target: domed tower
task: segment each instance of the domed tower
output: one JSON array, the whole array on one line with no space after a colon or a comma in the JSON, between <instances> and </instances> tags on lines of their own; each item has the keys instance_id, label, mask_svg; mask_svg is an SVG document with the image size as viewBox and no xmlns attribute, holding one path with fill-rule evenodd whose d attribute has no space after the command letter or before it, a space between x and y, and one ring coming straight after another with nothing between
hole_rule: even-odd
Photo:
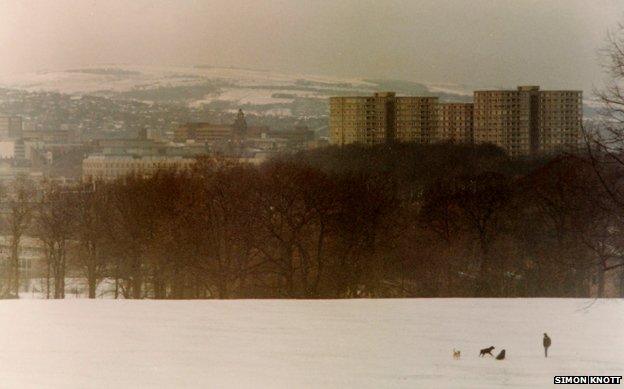
<instances>
[{"instance_id":1,"label":"domed tower","mask_svg":"<svg viewBox=\"0 0 624 389\"><path fill-rule=\"evenodd\" d=\"M241 108L240 110L239 108L236 119L234 122L233 126L234 130L237 135L238 136L242 138L246 136L247 132L247 124L245 118L245 116Z\"/></svg>"}]
</instances>

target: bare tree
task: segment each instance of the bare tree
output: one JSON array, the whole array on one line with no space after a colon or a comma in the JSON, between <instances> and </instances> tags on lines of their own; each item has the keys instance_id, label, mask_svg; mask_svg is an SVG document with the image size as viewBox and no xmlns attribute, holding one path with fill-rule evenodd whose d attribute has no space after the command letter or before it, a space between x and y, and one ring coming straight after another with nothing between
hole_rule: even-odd
<instances>
[{"instance_id":1,"label":"bare tree","mask_svg":"<svg viewBox=\"0 0 624 389\"><path fill-rule=\"evenodd\" d=\"M373 297L378 296L380 286L387 274L385 256L386 250L395 242L386 240L388 230L394 223L385 223L398 207L392 182L377 174L356 174L348 173L334 178L337 182L336 196L338 200L337 209L334 219L334 230L332 236L332 252L331 275L334 292L334 297Z\"/></svg>"},{"instance_id":2,"label":"bare tree","mask_svg":"<svg viewBox=\"0 0 624 389\"><path fill-rule=\"evenodd\" d=\"M125 296L139 299L144 297L144 280L146 273L146 263L150 241L154 239L156 232L157 205L154 201L155 186L142 177L130 176L113 183L111 193L111 205L110 209L115 221L110 232L117 243L117 252L120 256L117 271L123 281L122 288Z\"/></svg>"},{"instance_id":3,"label":"bare tree","mask_svg":"<svg viewBox=\"0 0 624 389\"><path fill-rule=\"evenodd\" d=\"M73 192L72 200L75 204L75 234L79 249L77 254L76 263L85 276L88 287L88 297L92 299L96 297L96 290L99 283L104 278L107 265L103 251L103 246L105 242L106 234L105 230L108 224L104 220L108 218L108 209L103 190L95 190L94 186L90 184L83 185L81 184L73 188Z\"/></svg>"},{"instance_id":4,"label":"bare tree","mask_svg":"<svg viewBox=\"0 0 624 389\"><path fill-rule=\"evenodd\" d=\"M624 253L624 246L612 246L624 240L620 237L624 232L619 226L624 225L624 23L620 23L608 33L605 44L601 52L602 56L602 65L607 75L605 88L595 91L595 95L602 104L602 119L599 124L584 125L584 132L589 158L596 174L611 204L611 224L608 228L611 243L606 251L612 254L605 254L605 249L598 249L599 245L589 245L599 258L602 258L599 273L599 291L603 291L604 272L624 267L624 259L621 259L621 253ZM614 256L620 259L614 264L604 259Z\"/></svg>"},{"instance_id":5,"label":"bare tree","mask_svg":"<svg viewBox=\"0 0 624 389\"><path fill-rule=\"evenodd\" d=\"M297 164L284 161L275 161L263 167L260 172L260 178L252 199L256 242L255 246L264 258L270 265L269 270L277 279L277 290L284 296L296 298L307 297L318 297L320 285L326 274L329 253L327 249L329 232L332 225L332 218L337 209L335 191L328 176L321 172L303 164Z\"/></svg>"},{"instance_id":6,"label":"bare tree","mask_svg":"<svg viewBox=\"0 0 624 389\"><path fill-rule=\"evenodd\" d=\"M25 177L18 177L15 183L13 191L8 196L9 213L7 222L10 233L10 254L8 278L7 293L19 296L20 278L20 247L22 238L30 224L32 218L35 189L33 183Z\"/></svg>"},{"instance_id":7,"label":"bare tree","mask_svg":"<svg viewBox=\"0 0 624 389\"><path fill-rule=\"evenodd\" d=\"M65 294L65 282L68 250L74 229L73 225L75 218L74 211L74 207L68 193L61 188L55 186L51 186L45 189L41 200L39 203L36 222L39 237L44 244L46 250L47 284L46 292L48 299L50 296L50 287L49 280L52 275L54 282L53 294L55 299L64 298Z\"/></svg>"},{"instance_id":8,"label":"bare tree","mask_svg":"<svg viewBox=\"0 0 624 389\"><path fill-rule=\"evenodd\" d=\"M583 128L589 156L597 175L612 201L614 206L624 213L624 187L623 183L624 173L624 24L619 24L616 29L609 32L606 40L606 44L601 52L603 60L602 64L607 76L605 89L595 90L595 95L602 104L600 123L586 124Z\"/></svg>"},{"instance_id":9,"label":"bare tree","mask_svg":"<svg viewBox=\"0 0 624 389\"><path fill-rule=\"evenodd\" d=\"M492 172L483 173L456 177L446 184L439 187L437 197L443 199L437 207L441 209L433 213L438 215L439 222L433 224L442 236L449 233L457 225L466 233L473 236L478 244L478 266L476 278L476 294L482 296L492 293L493 281L493 271L498 267L491 249L495 240L500 233L503 225L503 210L507 205L511 196L509 184L509 178L501 174Z\"/></svg>"},{"instance_id":10,"label":"bare tree","mask_svg":"<svg viewBox=\"0 0 624 389\"><path fill-rule=\"evenodd\" d=\"M253 191L249 189L256 187L258 175L257 169L240 165L220 166L209 175L205 177L201 191L202 197L196 209L200 211L199 223L204 226L205 235L203 244L199 244L206 260L200 264L215 285L219 298L229 298L233 292L242 290L250 273L259 268L262 264L253 245L253 236L254 223L251 197Z\"/></svg>"}]
</instances>

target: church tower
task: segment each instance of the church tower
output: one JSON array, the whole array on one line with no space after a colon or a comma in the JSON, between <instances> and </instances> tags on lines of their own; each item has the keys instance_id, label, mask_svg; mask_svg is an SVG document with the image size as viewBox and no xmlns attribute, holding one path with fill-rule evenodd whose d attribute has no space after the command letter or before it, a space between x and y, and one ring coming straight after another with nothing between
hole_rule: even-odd
<instances>
[{"instance_id":1,"label":"church tower","mask_svg":"<svg viewBox=\"0 0 624 389\"><path fill-rule=\"evenodd\" d=\"M239 108L236 119L234 122L233 127L236 134L238 136L242 138L246 136L247 132L247 124L245 118L245 116L241 108L240 110Z\"/></svg>"}]
</instances>

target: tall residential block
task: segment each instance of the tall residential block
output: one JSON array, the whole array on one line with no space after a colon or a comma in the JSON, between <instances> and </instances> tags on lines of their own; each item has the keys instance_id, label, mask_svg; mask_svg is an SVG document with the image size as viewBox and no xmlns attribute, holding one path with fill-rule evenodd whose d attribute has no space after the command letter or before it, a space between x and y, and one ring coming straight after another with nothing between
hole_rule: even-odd
<instances>
[{"instance_id":1,"label":"tall residential block","mask_svg":"<svg viewBox=\"0 0 624 389\"><path fill-rule=\"evenodd\" d=\"M472 103L439 103L436 107L436 123L435 140L440 141L450 141L458 143L473 143L473 110L474 108Z\"/></svg>"},{"instance_id":2,"label":"tall residential block","mask_svg":"<svg viewBox=\"0 0 624 389\"><path fill-rule=\"evenodd\" d=\"M395 116L394 140L401 142L410 142L429 143L435 140L436 120L436 108L438 101L438 97L425 97L402 96L396 97L395 110L394 116Z\"/></svg>"},{"instance_id":3,"label":"tall residential block","mask_svg":"<svg viewBox=\"0 0 624 389\"><path fill-rule=\"evenodd\" d=\"M435 130L435 106L437 102L437 97L428 97L396 96L394 92L381 92L368 96L330 97L330 143L341 145L354 143L375 144L397 141L429 142Z\"/></svg>"},{"instance_id":4,"label":"tall residential block","mask_svg":"<svg viewBox=\"0 0 624 389\"><path fill-rule=\"evenodd\" d=\"M392 119L395 93L376 93L372 96L330 97L330 142L339 145L355 143L374 144L384 143L393 136L389 123Z\"/></svg>"},{"instance_id":5,"label":"tall residential block","mask_svg":"<svg viewBox=\"0 0 624 389\"><path fill-rule=\"evenodd\" d=\"M478 143L492 143L504 149L512 156L525 155L562 150L577 146L580 138L582 121L582 91L540 91L538 86L521 86L514 90L500 90L474 91L474 141Z\"/></svg>"},{"instance_id":6,"label":"tall residential block","mask_svg":"<svg viewBox=\"0 0 624 389\"><path fill-rule=\"evenodd\" d=\"M538 108L539 112L538 119L538 124L539 132L537 137L539 150L545 152L557 151L563 148L573 147L577 147L581 139L582 131L582 114L583 110L582 91L542 91L539 96Z\"/></svg>"},{"instance_id":7,"label":"tall residential block","mask_svg":"<svg viewBox=\"0 0 624 389\"><path fill-rule=\"evenodd\" d=\"M580 139L582 120L582 91L541 91L538 86L521 86L514 90L474 91L474 103L440 103L436 97L397 96L392 92L376 93L372 96L340 97L330 97L330 143L340 145L359 143L370 145L395 141L425 143L440 141L451 141L459 143L491 143L500 147L513 156L562 151L576 148Z\"/></svg>"}]
</instances>

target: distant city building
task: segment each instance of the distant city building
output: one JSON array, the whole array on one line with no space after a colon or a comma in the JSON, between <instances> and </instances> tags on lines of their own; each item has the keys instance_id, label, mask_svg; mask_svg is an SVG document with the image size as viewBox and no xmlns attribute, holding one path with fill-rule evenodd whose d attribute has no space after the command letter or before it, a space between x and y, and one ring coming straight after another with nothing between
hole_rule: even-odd
<instances>
[{"instance_id":1,"label":"distant city building","mask_svg":"<svg viewBox=\"0 0 624 389\"><path fill-rule=\"evenodd\" d=\"M19 139L14 142L14 149L13 158L17 160L26 160L26 148L25 143L23 139Z\"/></svg>"},{"instance_id":2,"label":"distant city building","mask_svg":"<svg viewBox=\"0 0 624 389\"><path fill-rule=\"evenodd\" d=\"M394 98L394 93L375 93L374 97L362 97L358 96L344 97L330 97L330 134L332 143L340 145L355 143L374 144L378 144L387 142L390 134L388 127L390 107Z\"/></svg>"},{"instance_id":3,"label":"distant city building","mask_svg":"<svg viewBox=\"0 0 624 389\"><path fill-rule=\"evenodd\" d=\"M271 154L265 151L259 150L249 150L238 154L234 153L228 155L226 154L218 154L210 157L215 163L236 164L247 164L258 165L264 162L268 159Z\"/></svg>"},{"instance_id":4,"label":"distant city building","mask_svg":"<svg viewBox=\"0 0 624 389\"><path fill-rule=\"evenodd\" d=\"M122 138L98 139L91 142L94 147L101 153L107 155L154 155L159 153L164 154L162 150L167 148L167 143L156 141L151 139L143 138L141 133L138 138Z\"/></svg>"},{"instance_id":5,"label":"distant city building","mask_svg":"<svg viewBox=\"0 0 624 389\"><path fill-rule=\"evenodd\" d=\"M174 130L174 141L181 143L189 141L202 142L207 143L205 142L226 141L232 139L235 132L233 126L229 125L221 125L204 122L197 122L195 123L187 123L179 127Z\"/></svg>"},{"instance_id":6,"label":"distant city building","mask_svg":"<svg viewBox=\"0 0 624 389\"><path fill-rule=\"evenodd\" d=\"M435 140L440 141L448 141L460 143L469 143L473 142L473 103L439 103L436 107L436 123Z\"/></svg>"},{"instance_id":7,"label":"distant city building","mask_svg":"<svg viewBox=\"0 0 624 389\"><path fill-rule=\"evenodd\" d=\"M400 96L394 98L394 112L388 111L388 128L390 131L390 140L401 142L408 142L429 143L435 140L436 118L436 108L438 101L438 97L426 97ZM390 103L389 107L391 110L392 106Z\"/></svg>"},{"instance_id":8,"label":"distant city building","mask_svg":"<svg viewBox=\"0 0 624 389\"><path fill-rule=\"evenodd\" d=\"M118 156L110 155L92 155L83 160L82 165L83 181L109 181L131 175L136 175L142 177L147 177L152 175L159 170L183 170L190 169L197 159L193 158L187 158L179 156L140 156L122 155Z\"/></svg>"},{"instance_id":9,"label":"distant city building","mask_svg":"<svg viewBox=\"0 0 624 389\"><path fill-rule=\"evenodd\" d=\"M146 130L139 130L137 138L125 139L102 139L92 142L91 147L94 152L82 161L82 177L84 181L113 180L129 175L149 176L158 170L167 169L182 170L187 169L195 163L197 157L209 155L210 151L205 144L195 143L183 145L148 139Z\"/></svg>"},{"instance_id":10,"label":"distant city building","mask_svg":"<svg viewBox=\"0 0 624 389\"><path fill-rule=\"evenodd\" d=\"M290 130L270 130L265 133L264 132L265 138L276 140L284 140L285 142L284 147L293 150L300 150L309 148L309 144L315 140L314 131L313 131L304 126L300 126Z\"/></svg>"},{"instance_id":11,"label":"distant city building","mask_svg":"<svg viewBox=\"0 0 624 389\"><path fill-rule=\"evenodd\" d=\"M74 132L67 129L47 130L28 129L23 131L22 138L28 140L37 141L41 141L46 143L50 143L65 144L76 142L75 136Z\"/></svg>"},{"instance_id":12,"label":"distant city building","mask_svg":"<svg viewBox=\"0 0 624 389\"><path fill-rule=\"evenodd\" d=\"M582 91L540 91L538 86L521 86L514 90L474 91L474 141L480 143L492 143L504 149L512 156L533 154L541 152L551 152L577 146L580 139L582 120Z\"/></svg>"},{"instance_id":13,"label":"distant city building","mask_svg":"<svg viewBox=\"0 0 624 389\"><path fill-rule=\"evenodd\" d=\"M5 139L17 139L22 137L23 128L23 124L21 116L0 116L0 140Z\"/></svg>"},{"instance_id":14,"label":"distant city building","mask_svg":"<svg viewBox=\"0 0 624 389\"><path fill-rule=\"evenodd\" d=\"M138 139L145 140L149 139L149 132L147 128L143 128L139 129L137 136Z\"/></svg>"},{"instance_id":15,"label":"distant city building","mask_svg":"<svg viewBox=\"0 0 624 389\"><path fill-rule=\"evenodd\" d=\"M396 96L393 92L376 93L372 96L330 97L330 143L340 145L359 143L370 145L395 141L425 143L440 141L491 143L501 147L513 156L559 151L576 147L580 138L582 119L582 91L540 91L538 86L522 86L515 90L474 91L474 103L442 103L435 97Z\"/></svg>"},{"instance_id":16,"label":"distant city building","mask_svg":"<svg viewBox=\"0 0 624 389\"><path fill-rule=\"evenodd\" d=\"M250 138L258 138L262 137L262 134L270 131L270 128L267 126L252 126L248 125L247 128L247 137Z\"/></svg>"},{"instance_id":17,"label":"distant city building","mask_svg":"<svg viewBox=\"0 0 624 389\"><path fill-rule=\"evenodd\" d=\"M190 141L202 143L225 142L233 140L241 140L246 138L250 133L243 110L239 109L235 120L232 125L222 124L215 124L207 122L194 122L186 123L178 127L174 131L173 138L174 142L183 143Z\"/></svg>"},{"instance_id":18,"label":"distant city building","mask_svg":"<svg viewBox=\"0 0 624 389\"><path fill-rule=\"evenodd\" d=\"M14 182L21 177L28 177L36 181L38 181L37 175L32 173L30 168L27 164L19 163L15 163L15 161L11 159L0 159L0 183L9 188L12 184Z\"/></svg>"},{"instance_id":19,"label":"distant city building","mask_svg":"<svg viewBox=\"0 0 624 389\"><path fill-rule=\"evenodd\" d=\"M437 97L430 97L396 96L394 92L380 92L369 96L330 97L330 143L342 145L353 143L376 144L394 141L417 142L427 143L431 140L435 129L435 106L437 102Z\"/></svg>"}]
</instances>

